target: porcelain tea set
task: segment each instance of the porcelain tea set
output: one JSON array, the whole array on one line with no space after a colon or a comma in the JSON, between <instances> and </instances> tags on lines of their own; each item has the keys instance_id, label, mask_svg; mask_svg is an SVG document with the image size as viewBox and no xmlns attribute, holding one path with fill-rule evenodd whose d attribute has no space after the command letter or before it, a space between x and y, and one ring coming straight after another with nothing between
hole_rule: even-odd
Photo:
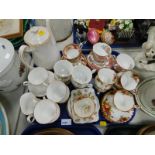
<instances>
[{"instance_id":1,"label":"porcelain tea set","mask_svg":"<svg viewBox=\"0 0 155 155\"><path fill-rule=\"evenodd\" d=\"M126 122L132 117L135 107L134 97L136 88L140 80L139 76L133 71L135 64L133 59L128 54L120 54L116 57L112 55L112 50L110 46L105 43L99 42L93 45L92 51L86 56L82 53L80 46L76 44L67 45L62 52L62 57L57 48L56 43L52 33L48 27L38 26L31 27L25 34L24 40L27 45L23 45L20 47L18 52L19 56L15 53L12 45L7 39L0 39L0 51L2 55L5 66L0 64L1 71L0 74L0 87L1 89L5 83L4 89L5 87L7 91L7 86L11 84L11 77L15 75L13 88L15 88L18 83L23 83L24 86L28 88L28 92L22 95L20 99L21 112L27 116L27 120L31 123L35 121L41 124L46 124L55 122L60 116L60 104L67 104L68 115L71 117L74 123L80 124L96 122L99 120L100 103L103 115L108 121L115 122ZM27 59L31 54L34 64L31 66ZM99 94L104 96L101 104L98 98ZM16 75L17 71L21 66L24 67L19 70L18 76ZM16 68L10 70L13 72L7 72L12 67ZM70 83L74 89L70 89ZM110 90L110 93L102 94ZM11 65L14 63L18 63L18 65ZM107 111L107 107L109 107L109 111ZM3 67L5 67L5 73ZM28 70L30 70L27 76ZM26 77L27 77L27 81L25 81Z\"/></svg>"}]
</instances>

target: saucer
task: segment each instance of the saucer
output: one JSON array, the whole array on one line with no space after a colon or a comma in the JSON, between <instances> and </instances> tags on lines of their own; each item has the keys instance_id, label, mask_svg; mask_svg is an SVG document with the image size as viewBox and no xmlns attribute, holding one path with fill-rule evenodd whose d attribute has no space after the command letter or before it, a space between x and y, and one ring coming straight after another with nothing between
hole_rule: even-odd
<instances>
[{"instance_id":1,"label":"saucer","mask_svg":"<svg viewBox=\"0 0 155 155\"><path fill-rule=\"evenodd\" d=\"M135 110L134 108L128 111L121 111L115 107L117 106L114 105L114 97L115 91L111 91L106 94L105 95L102 100L101 104L101 108L103 116L105 119L112 123L126 123L130 121L133 117L135 114Z\"/></svg>"},{"instance_id":2,"label":"saucer","mask_svg":"<svg viewBox=\"0 0 155 155\"><path fill-rule=\"evenodd\" d=\"M94 112L95 110L95 105L93 101L89 98L85 98L81 100L76 102L75 102L73 107L74 109L74 111L79 117L84 118L90 117Z\"/></svg>"},{"instance_id":3,"label":"saucer","mask_svg":"<svg viewBox=\"0 0 155 155\"><path fill-rule=\"evenodd\" d=\"M108 56L108 61L104 62L97 62L94 58L92 52L87 56L87 61L88 65L91 69L95 69L98 70L104 68L112 68L113 66L114 59L112 55Z\"/></svg>"}]
</instances>

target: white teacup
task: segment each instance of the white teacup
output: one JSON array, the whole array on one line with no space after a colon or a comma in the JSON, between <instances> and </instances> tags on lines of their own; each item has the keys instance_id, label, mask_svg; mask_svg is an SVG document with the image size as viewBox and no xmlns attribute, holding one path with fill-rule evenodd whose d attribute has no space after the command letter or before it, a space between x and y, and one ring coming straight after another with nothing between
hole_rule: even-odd
<instances>
[{"instance_id":1,"label":"white teacup","mask_svg":"<svg viewBox=\"0 0 155 155\"><path fill-rule=\"evenodd\" d=\"M131 70L135 67L135 63L133 59L133 58L126 54L119 54L116 59L116 64L114 65L114 69L119 72L122 71Z\"/></svg>"},{"instance_id":2,"label":"white teacup","mask_svg":"<svg viewBox=\"0 0 155 155\"><path fill-rule=\"evenodd\" d=\"M23 82L24 87L25 86L28 86L29 91L33 93L34 95L38 97L42 97L46 95L46 91L47 87L54 79L54 74L51 72L46 70L46 69L39 67L38 67L34 69L29 73L28 77L28 81ZM43 74L45 75L42 75Z\"/></svg>"},{"instance_id":3,"label":"white teacup","mask_svg":"<svg viewBox=\"0 0 155 155\"><path fill-rule=\"evenodd\" d=\"M70 91L68 87L61 81L54 81L48 86L46 94L48 99L52 100L53 102L60 103L64 103L68 100L70 93Z\"/></svg>"},{"instance_id":4,"label":"white teacup","mask_svg":"<svg viewBox=\"0 0 155 155\"><path fill-rule=\"evenodd\" d=\"M117 79L115 85L118 89L124 89L129 91L133 93L135 93L137 87L139 82L140 82L140 78L137 73L136 73L132 71L126 71L124 72L119 72L117 75Z\"/></svg>"},{"instance_id":5,"label":"white teacup","mask_svg":"<svg viewBox=\"0 0 155 155\"><path fill-rule=\"evenodd\" d=\"M121 84L123 88L129 91L133 91L136 90L137 86L140 81L140 80L139 76L134 73L135 72L129 71L127 71L123 73L120 80L121 80Z\"/></svg>"},{"instance_id":6,"label":"white teacup","mask_svg":"<svg viewBox=\"0 0 155 155\"><path fill-rule=\"evenodd\" d=\"M38 99L31 93L26 93L22 95L20 99L20 105L22 113L29 116L30 115L32 115L34 111L34 109L36 105L39 100L40 99Z\"/></svg>"},{"instance_id":7,"label":"white teacup","mask_svg":"<svg viewBox=\"0 0 155 155\"><path fill-rule=\"evenodd\" d=\"M64 82L69 82L71 78L72 70L73 72L73 67L72 63L66 60L60 60L54 65L54 69L55 77L56 79Z\"/></svg>"},{"instance_id":8,"label":"white teacup","mask_svg":"<svg viewBox=\"0 0 155 155\"><path fill-rule=\"evenodd\" d=\"M41 67L37 67L33 69L32 69L29 74L28 77L28 81L34 85L38 85L43 84L45 83L45 85L48 78L48 74L47 70Z\"/></svg>"},{"instance_id":9,"label":"white teacup","mask_svg":"<svg viewBox=\"0 0 155 155\"><path fill-rule=\"evenodd\" d=\"M120 90L116 91L116 92L114 96L114 103L117 108L118 109L122 111L128 111L135 107L135 103L133 95L129 92L125 90Z\"/></svg>"},{"instance_id":10,"label":"white teacup","mask_svg":"<svg viewBox=\"0 0 155 155\"><path fill-rule=\"evenodd\" d=\"M83 65L78 65L73 68L72 77L71 81L73 85L77 88L92 87L92 86L93 85L89 84L92 78L92 71L87 67Z\"/></svg>"},{"instance_id":11,"label":"white teacup","mask_svg":"<svg viewBox=\"0 0 155 155\"><path fill-rule=\"evenodd\" d=\"M27 122L34 123L32 122L36 121L41 124L47 124L55 122L59 117L60 115L60 109L57 103L52 102L51 100L45 99L40 101L36 104L36 105L34 109L34 113L29 116L27 120L29 121Z\"/></svg>"},{"instance_id":12,"label":"white teacup","mask_svg":"<svg viewBox=\"0 0 155 155\"><path fill-rule=\"evenodd\" d=\"M100 92L104 92L110 89L111 89L111 88L115 82L116 80L116 74L114 70L107 68L102 68L104 69L100 69L96 77L95 78L95 88Z\"/></svg>"}]
</instances>

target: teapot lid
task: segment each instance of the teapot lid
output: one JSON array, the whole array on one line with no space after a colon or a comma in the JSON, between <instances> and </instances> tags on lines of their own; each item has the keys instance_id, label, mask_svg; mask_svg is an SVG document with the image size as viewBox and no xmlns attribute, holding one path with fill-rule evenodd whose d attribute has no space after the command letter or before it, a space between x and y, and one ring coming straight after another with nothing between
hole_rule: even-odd
<instances>
[{"instance_id":1,"label":"teapot lid","mask_svg":"<svg viewBox=\"0 0 155 155\"><path fill-rule=\"evenodd\" d=\"M9 68L9 66L13 60L15 52L14 53L14 48L12 44L9 40L2 38L0 38L0 75L2 75L2 73L8 66Z\"/></svg>"},{"instance_id":2,"label":"teapot lid","mask_svg":"<svg viewBox=\"0 0 155 155\"><path fill-rule=\"evenodd\" d=\"M24 38L25 43L26 43L30 46L36 47L37 46L42 45L48 41L50 37L50 34L47 28L42 26L35 26L31 28L25 33Z\"/></svg>"}]
</instances>

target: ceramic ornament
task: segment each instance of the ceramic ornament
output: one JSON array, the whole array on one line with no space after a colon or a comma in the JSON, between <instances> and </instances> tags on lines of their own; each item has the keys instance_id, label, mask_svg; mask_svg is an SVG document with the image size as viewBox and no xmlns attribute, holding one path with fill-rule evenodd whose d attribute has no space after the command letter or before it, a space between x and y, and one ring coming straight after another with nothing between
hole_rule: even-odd
<instances>
[{"instance_id":1,"label":"ceramic ornament","mask_svg":"<svg viewBox=\"0 0 155 155\"><path fill-rule=\"evenodd\" d=\"M97 29L92 29L94 28L90 29L89 30L87 34L88 41L92 44L94 44L98 42L99 40L99 33L95 30Z\"/></svg>"}]
</instances>

